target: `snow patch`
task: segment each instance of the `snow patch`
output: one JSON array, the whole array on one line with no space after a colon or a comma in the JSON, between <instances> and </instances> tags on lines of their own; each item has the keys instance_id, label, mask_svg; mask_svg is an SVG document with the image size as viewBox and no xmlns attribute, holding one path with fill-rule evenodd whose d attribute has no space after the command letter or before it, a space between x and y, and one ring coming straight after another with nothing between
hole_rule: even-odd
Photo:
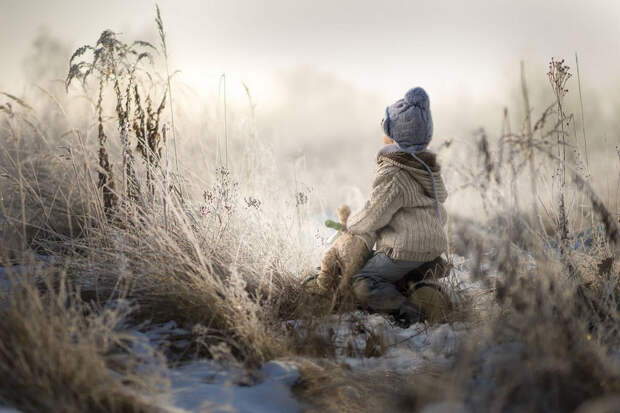
<instances>
[{"instance_id":1,"label":"snow patch","mask_svg":"<svg viewBox=\"0 0 620 413\"><path fill-rule=\"evenodd\" d=\"M207 410L214 412L226 412L233 411L241 413L296 412L302 411L291 391L291 386L299 379L299 372L297 367L293 362L277 361L271 361L267 363L260 369L256 384L251 383L255 378L247 378L248 373L238 368L224 365L208 360L199 360L169 371L172 387L171 410L181 412L195 412Z\"/></svg>"},{"instance_id":2,"label":"snow patch","mask_svg":"<svg viewBox=\"0 0 620 413\"><path fill-rule=\"evenodd\" d=\"M298 366L292 361L272 361L265 363L258 372L249 372L236 364L206 360L196 360L173 368L165 368L163 375L169 379L171 384L171 394L164 408L171 412L199 412L203 411L218 412L287 412L295 413L302 410L294 398L291 389L300 377ZM131 331L134 338L133 351L141 356L145 368L155 368L159 360L155 356L155 347L165 351L173 349L182 351L189 346L190 331L180 327L173 320L165 323L144 324Z\"/></svg>"}]
</instances>

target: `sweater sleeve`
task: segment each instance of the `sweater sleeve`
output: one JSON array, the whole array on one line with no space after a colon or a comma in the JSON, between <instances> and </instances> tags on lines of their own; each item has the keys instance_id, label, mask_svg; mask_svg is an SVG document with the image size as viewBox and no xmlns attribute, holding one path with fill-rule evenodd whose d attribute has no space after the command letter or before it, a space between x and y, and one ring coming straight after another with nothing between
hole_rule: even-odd
<instances>
[{"instance_id":1,"label":"sweater sleeve","mask_svg":"<svg viewBox=\"0 0 620 413\"><path fill-rule=\"evenodd\" d=\"M349 218L348 223L348 230L353 234L360 235L369 233L373 233L389 224L393 215L404 205L404 199L402 190L395 174L391 173L382 173L379 170L373 184L373 188L369 199L361 210Z\"/></svg>"}]
</instances>

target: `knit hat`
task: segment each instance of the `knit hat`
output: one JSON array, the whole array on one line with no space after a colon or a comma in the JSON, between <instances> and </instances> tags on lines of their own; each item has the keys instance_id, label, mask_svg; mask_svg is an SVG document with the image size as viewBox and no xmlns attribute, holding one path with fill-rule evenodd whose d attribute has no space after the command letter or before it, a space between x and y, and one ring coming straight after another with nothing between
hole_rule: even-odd
<instances>
[{"instance_id":1,"label":"knit hat","mask_svg":"<svg viewBox=\"0 0 620 413\"><path fill-rule=\"evenodd\" d=\"M425 150L431 140L433 132L433 126L430 108L429 97L423 88L419 87L415 87L407 92L404 97L386 108L385 118L382 122L383 129L386 135L395 141L402 150L409 153L417 153Z\"/></svg>"}]
</instances>

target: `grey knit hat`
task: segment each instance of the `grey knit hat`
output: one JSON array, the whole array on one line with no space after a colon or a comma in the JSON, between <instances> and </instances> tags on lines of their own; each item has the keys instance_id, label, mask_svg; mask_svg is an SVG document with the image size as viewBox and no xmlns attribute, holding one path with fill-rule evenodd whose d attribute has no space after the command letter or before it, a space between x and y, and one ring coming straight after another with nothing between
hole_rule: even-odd
<instances>
[{"instance_id":1,"label":"grey knit hat","mask_svg":"<svg viewBox=\"0 0 620 413\"><path fill-rule=\"evenodd\" d=\"M433 126L430 108L429 97L423 88L419 87L415 87L407 92L404 97L386 108L385 118L382 123L385 134L396 142L403 151L414 154L425 150L431 140L433 132Z\"/></svg>"}]
</instances>

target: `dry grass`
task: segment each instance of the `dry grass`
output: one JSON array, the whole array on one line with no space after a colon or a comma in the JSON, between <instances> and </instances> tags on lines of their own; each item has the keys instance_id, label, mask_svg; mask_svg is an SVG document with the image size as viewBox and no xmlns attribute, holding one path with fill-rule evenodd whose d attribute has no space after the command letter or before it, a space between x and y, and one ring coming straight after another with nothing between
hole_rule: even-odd
<instances>
[{"instance_id":1,"label":"dry grass","mask_svg":"<svg viewBox=\"0 0 620 413\"><path fill-rule=\"evenodd\" d=\"M117 330L122 317L129 323L147 320L174 320L193 332L192 356L214 356L225 348L231 357L252 368L279 356L316 357L302 362L302 378L294 390L311 411L413 411L440 400L456 400L480 411L566 411L620 392L617 356L611 354L620 341L618 238L618 221L584 176L570 131L573 119L562 104L567 68L552 66L556 100L534 118L524 78L522 87L526 116L519 131L512 130L506 113L503 134L492 140L483 130L476 136L478 145L465 166L449 165L464 186L479 192L487 222L458 220L452 226L453 249L471 259L474 279L483 281L494 298L483 303L465 296L450 320L465 320L475 326L461 349L454 369L413 376L365 377L333 362L337 348L319 332L320 317L331 302L305 293L302 281L319 261L312 218L320 203L296 176L291 180L252 132L237 155L244 162L232 163L229 169L216 164L198 180L193 169L171 171L178 158L166 140L168 118L163 108L170 103L170 78L157 82L156 64L141 66L146 57L137 48L155 49L144 42L126 44L106 30L95 46L77 50L75 58L93 51L93 58L72 66L69 79L90 80L93 124L76 130L63 112L58 125L40 118L25 101L8 94L0 104L0 178L0 263L27 263L33 251L61 260L66 266L66 278L37 272L37 278L57 281L22 285L0 310L0 376L12 381L0 384L1 401L29 412L52 407L68 411L138 411L151 409L144 397L162 386L156 373L136 374L144 361L131 352L127 337ZM591 228L593 245L587 249L573 249L578 233ZM378 356L385 350L380 336L373 337L364 356ZM135 308L129 315L108 308L119 298L129 300ZM301 334L290 333L284 325L290 319L302 319L307 329ZM64 111L60 103L40 109L43 113ZM166 40L158 13L163 46Z\"/></svg>"},{"instance_id":2,"label":"dry grass","mask_svg":"<svg viewBox=\"0 0 620 413\"><path fill-rule=\"evenodd\" d=\"M474 410L497 412L513 411L554 412L571 411L620 392L620 362L614 352L620 340L620 269L618 263L618 222L581 174L577 155L571 162L566 153L576 136L567 134L573 118L563 112L562 102L569 73L563 62L552 61L549 75L557 101L543 112L535 123L528 116L520 133L505 129L496 150L489 145L485 134L480 135L479 168L469 168L470 184L479 190L489 217L486 230L478 223L461 221L455 234L460 249L472 252L474 277L484 281L494 293L494 300L482 329L464 343L451 374L466 402ZM530 188L538 191L533 198L535 208L523 207L518 184L521 177L530 179ZM568 199L591 203L585 215L569 207ZM545 182L545 165L533 163L534 154L552 164L551 179ZM529 114L527 87L523 79L524 102ZM568 178L571 174L576 185L570 186ZM548 122L555 114L557 121ZM546 216L536 215L540 209Z\"/></svg>"},{"instance_id":3,"label":"dry grass","mask_svg":"<svg viewBox=\"0 0 620 413\"><path fill-rule=\"evenodd\" d=\"M427 369L411 374L401 374L389 371L355 372L345 365L327 361L315 362L303 359L300 363L301 378L292 389L299 400L307 406L305 411L312 412L393 412L397 413L419 411L427 405L442 401L459 401L455 397L457 391L452 383L448 382L440 370Z\"/></svg>"},{"instance_id":4,"label":"dry grass","mask_svg":"<svg viewBox=\"0 0 620 413\"><path fill-rule=\"evenodd\" d=\"M586 401L620 391L619 361L610 353L618 341L618 299L620 291L617 279L604 281L597 285L584 286L567 278L562 265L553 266L541 261L538 266L541 276L534 273L520 276L511 284L497 282L496 294L500 309L487 324L482 336L473 337L459 355L454 374L463 387L463 394L475 408L497 411L572 411Z\"/></svg>"},{"instance_id":5,"label":"dry grass","mask_svg":"<svg viewBox=\"0 0 620 413\"><path fill-rule=\"evenodd\" d=\"M33 110L24 105L20 107L13 107L9 115L0 120L0 131L3 144L0 149L0 226L4 234L0 239L0 262L20 262L22 251L29 250L48 253L46 241L51 240L69 240L84 236L87 217L95 212L91 209L95 200L89 197L89 180L82 167L85 160L80 154L80 139L75 139L75 147L65 146L67 142L66 134L61 136L61 142L55 137L59 135L58 129L65 126L64 122L47 127Z\"/></svg>"},{"instance_id":6,"label":"dry grass","mask_svg":"<svg viewBox=\"0 0 620 413\"><path fill-rule=\"evenodd\" d=\"M12 290L0 308L0 399L2 403L17 407L24 412L56 411L71 412L149 412L158 410L154 405L158 391L166 391L166 381L158 374L158 365L144 366L145 356L134 353L131 346L132 338L121 331L124 314L122 310L109 308L97 309L83 303L64 282L63 276L50 271L34 270L17 275ZM157 358L153 353L152 360L156 362Z\"/></svg>"}]
</instances>

